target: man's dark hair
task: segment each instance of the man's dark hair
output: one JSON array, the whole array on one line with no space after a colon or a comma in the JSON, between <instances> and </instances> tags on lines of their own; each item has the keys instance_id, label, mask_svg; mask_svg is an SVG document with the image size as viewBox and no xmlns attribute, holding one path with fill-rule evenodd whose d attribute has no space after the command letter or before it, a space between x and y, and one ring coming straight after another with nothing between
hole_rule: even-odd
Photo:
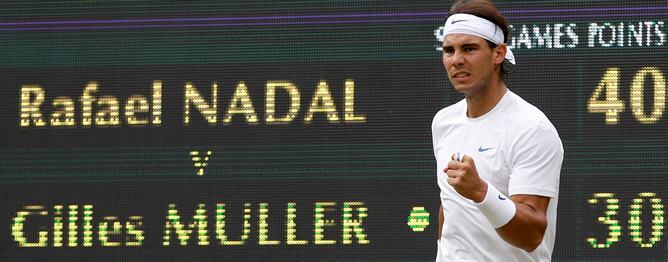
<instances>
[{"instance_id":1,"label":"man's dark hair","mask_svg":"<svg viewBox=\"0 0 668 262\"><path fill-rule=\"evenodd\" d=\"M451 15L459 13L471 14L488 20L500 27L503 32L505 44L508 40L509 28L508 23L504 16L499 12L494 4L489 0L458 0L451 8L449 13ZM500 66L500 76L504 81L512 70L512 64L508 63L504 61ZM487 41L489 46L493 48L498 46L494 43Z\"/></svg>"}]
</instances>

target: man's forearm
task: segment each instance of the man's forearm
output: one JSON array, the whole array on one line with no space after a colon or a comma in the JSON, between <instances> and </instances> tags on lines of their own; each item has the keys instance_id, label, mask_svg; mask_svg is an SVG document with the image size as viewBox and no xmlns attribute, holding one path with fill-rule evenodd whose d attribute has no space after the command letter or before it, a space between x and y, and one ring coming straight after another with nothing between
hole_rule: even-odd
<instances>
[{"instance_id":1,"label":"man's forearm","mask_svg":"<svg viewBox=\"0 0 668 262\"><path fill-rule=\"evenodd\" d=\"M537 196L514 196L510 198L515 202L516 210L515 216L505 225L496 229L497 233L507 242L512 245L522 249L528 252L535 250L542 242L547 225L547 220L544 212L549 202L549 198ZM527 204L527 197L531 198ZM543 205L545 209L539 207Z\"/></svg>"}]
</instances>

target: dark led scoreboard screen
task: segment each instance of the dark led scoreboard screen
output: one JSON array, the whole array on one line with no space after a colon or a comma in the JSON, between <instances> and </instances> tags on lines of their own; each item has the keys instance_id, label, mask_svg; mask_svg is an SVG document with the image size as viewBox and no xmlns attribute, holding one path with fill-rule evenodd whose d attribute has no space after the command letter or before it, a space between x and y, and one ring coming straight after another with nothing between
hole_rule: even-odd
<instances>
[{"instance_id":1,"label":"dark led scoreboard screen","mask_svg":"<svg viewBox=\"0 0 668 262\"><path fill-rule=\"evenodd\" d=\"M441 62L442 28L452 1L326 1L4 1L0 7L0 261L433 261L436 254L439 199L430 126L435 112L463 98L450 85ZM668 2L662 1L496 1L512 26L508 43L518 60L507 86L546 113L559 132L565 152L561 178L554 261L668 261L664 204L668 199L668 121L666 117L666 80L668 76Z\"/></svg>"}]
</instances>

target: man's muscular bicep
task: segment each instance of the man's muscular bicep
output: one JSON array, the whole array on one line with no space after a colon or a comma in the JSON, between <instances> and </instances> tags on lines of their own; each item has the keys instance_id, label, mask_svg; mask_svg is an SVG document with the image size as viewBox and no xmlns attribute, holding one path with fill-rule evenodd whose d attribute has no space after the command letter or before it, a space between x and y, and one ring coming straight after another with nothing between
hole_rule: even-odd
<instances>
[{"instance_id":1,"label":"man's muscular bicep","mask_svg":"<svg viewBox=\"0 0 668 262\"><path fill-rule=\"evenodd\" d=\"M548 197L533 195L517 194L519 195L512 195L511 198L516 204L524 205L529 207L533 210L540 213L544 216L546 216L549 204L550 198Z\"/></svg>"}]
</instances>

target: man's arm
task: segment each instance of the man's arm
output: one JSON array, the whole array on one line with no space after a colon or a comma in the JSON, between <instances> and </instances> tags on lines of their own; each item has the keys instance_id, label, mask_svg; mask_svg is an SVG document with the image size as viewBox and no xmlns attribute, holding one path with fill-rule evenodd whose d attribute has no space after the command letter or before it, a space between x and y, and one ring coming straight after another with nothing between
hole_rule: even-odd
<instances>
[{"instance_id":1,"label":"man's arm","mask_svg":"<svg viewBox=\"0 0 668 262\"><path fill-rule=\"evenodd\" d=\"M533 251L539 246L543 239L547 224L546 214L550 198L541 196L531 195L514 195L509 198L515 203L516 209L515 216L505 225L495 230L504 240L512 245L529 252Z\"/></svg>"},{"instance_id":2,"label":"man's arm","mask_svg":"<svg viewBox=\"0 0 668 262\"><path fill-rule=\"evenodd\" d=\"M438 239L440 240L442 236L442 229L444 221L443 207L442 205L440 206L439 215L438 233Z\"/></svg>"},{"instance_id":3,"label":"man's arm","mask_svg":"<svg viewBox=\"0 0 668 262\"><path fill-rule=\"evenodd\" d=\"M550 198L546 197L531 195L515 195L510 198L513 202L515 206L515 213L508 223L497 228L496 231L505 241L528 252L535 250L542 241L547 225L546 213ZM478 176L473 159L468 156L463 156L461 161L450 161L447 167L444 171L448 176L448 183L461 195L477 203L483 202L488 192L488 184Z\"/></svg>"}]
</instances>

